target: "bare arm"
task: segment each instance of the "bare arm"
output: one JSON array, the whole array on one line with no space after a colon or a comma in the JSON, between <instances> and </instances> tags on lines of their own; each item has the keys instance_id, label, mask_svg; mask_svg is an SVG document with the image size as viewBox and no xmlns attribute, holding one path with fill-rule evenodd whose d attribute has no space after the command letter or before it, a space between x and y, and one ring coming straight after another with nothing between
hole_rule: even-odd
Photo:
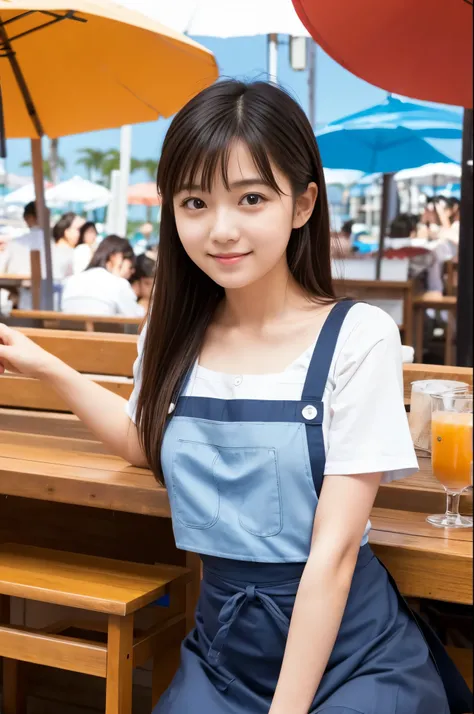
<instances>
[{"instance_id":1,"label":"bare arm","mask_svg":"<svg viewBox=\"0 0 474 714\"><path fill-rule=\"evenodd\" d=\"M136 426L129 418L125 411L126 400L100 386L87 377L82 375L41 348L22 334L5 326L0 323L0 374L7 370L40 379L46 383L62 398L72 411L81 419L97 438L107 446L111 452L138 466L147 466L146 459L140 446Z\"/></svg>"},{"instance_id":2,"label":"bare arm","mask_svg":"<svg viewBox=\"0 0 474 714\"><path fill-rule=\"evenodd\" d=\"M381 473L350 476L327 476L324 481L315 519L310 555L301 580L296 599L287 643L280 676L269 714L307 714L318 688L336 640L347 601L361 541L381 479Z\"/></svg>"}]
</instances>

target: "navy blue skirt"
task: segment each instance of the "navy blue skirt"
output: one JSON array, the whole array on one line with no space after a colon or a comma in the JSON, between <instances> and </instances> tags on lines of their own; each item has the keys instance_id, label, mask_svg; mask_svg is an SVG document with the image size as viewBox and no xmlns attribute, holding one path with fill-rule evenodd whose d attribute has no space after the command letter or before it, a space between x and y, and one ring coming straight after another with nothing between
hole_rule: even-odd
<instances>
[{"instance_id":1,"label":"navy blue skirt","mask_svg":"<svg viewBox=\"0 0 474 714\"><path fill-rule=\"evenodd\" d=\"M152 714L268 714L280 672L292 611L304 564L266 564L236 561L205 556L202 586L196 614L196 627L183 641L180 667L170 687L160 701ZM337 640L309 714L451 714L446 691L423 634L395 587L389 575L367 545L361 548L346 608Z\"/></svg>"}]
</instances>

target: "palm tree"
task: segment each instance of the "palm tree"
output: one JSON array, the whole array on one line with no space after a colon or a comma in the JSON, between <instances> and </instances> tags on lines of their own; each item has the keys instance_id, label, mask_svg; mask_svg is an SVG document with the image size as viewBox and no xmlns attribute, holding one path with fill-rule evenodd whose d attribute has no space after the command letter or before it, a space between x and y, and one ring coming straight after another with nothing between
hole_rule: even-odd
<instances>
[{"instance_id":1,"label":"palm tree","mask_svg":"<svg viewBox=\"0 0 474 714\"><path fill-rule=\"evenodd\" d=\"M109 152L90 148L82 148L77 151L82 155L77 159L76 164L82 165L86 169L89 180L96 180L103 181L103 164Z\"/></svg>"},{"instance_id":2,"label":"palm tree","mask_svg":"<svg viewBox=\"0 0 474 714\"><path fill-rule=\"evenodd\" d=\"M157 177L158 164L155 159L147 159L139 161L139 169L145 172L149 180L155 182Z\"/></svg>"},{"instance_id":3,"label":"palm tree","mask_svg":"<svg viewBox=\"0 0 474 714\"><path fill-rule=\"evenodd\" d=\"M49 159L43 159L43 170L44 178L48 181L53 182L53 168ZM59 168L63 172L66 168L66 163L63 158L58 156L56 160L56 180L57 178L57 172ZM28 160L21 163L21 168L32 168L32 161Z\"/></svg>"}]
</instances>

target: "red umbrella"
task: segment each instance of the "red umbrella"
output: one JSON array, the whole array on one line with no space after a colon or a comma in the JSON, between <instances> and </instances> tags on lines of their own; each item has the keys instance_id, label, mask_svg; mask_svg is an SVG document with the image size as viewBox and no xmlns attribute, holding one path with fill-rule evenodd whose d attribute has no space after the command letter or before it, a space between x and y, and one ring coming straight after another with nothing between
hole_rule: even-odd
<instances>
[{"instance_id":1,"label":"red umbrella","mask_svg":"<svg viewBox=\"0 0 474 714\"><path fill-rule=\"evenodd\" d=\"M473 108L473 79L472 56L473 47L472 0L451 0L447 2L432 0L330 0L292 0L301 20L314 39L334 60L357 76L388 91L419 99Z\"/></svg>"},{"instance_id":2,"label":"red umbrella","mask_svg":"<svg viewBox=\"0 0 474 714\"><path fill-rule=\"evenodd\" d=\"M157 192L157 187L155 183L151 182L135 184L128 187L127 201L129 205L144 205L149 207L161 205L161 200Z\"/></svg>"}]
</instances>

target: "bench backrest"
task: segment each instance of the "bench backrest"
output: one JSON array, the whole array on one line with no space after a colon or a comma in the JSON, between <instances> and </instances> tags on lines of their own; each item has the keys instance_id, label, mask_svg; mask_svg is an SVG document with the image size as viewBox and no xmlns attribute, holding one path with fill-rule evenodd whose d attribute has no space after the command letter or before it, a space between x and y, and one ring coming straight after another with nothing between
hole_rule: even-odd
<instances>
[{"instance_id":1,"label":"bench backrest","mask_svg":"<svg viewBox=\"0 0 474 714\"><path fill-rule=\"evenodd\" d=\"M35 310L12 310L10 314L11 324L15 325L29 323L34 323L34 327L73 329L80 329L88 331L101 331L106 327L108 332L112 330L119 332L123 332L125 328L135 328L134 332L136 332L143 322L143 318L137 317L82 315L51 311Z\"/></svg>"},{"instance_id":2,"label":"bench backrest","mask_svg":"<svg viewBox=\"0 0 474 714\"><path fill-rule=\"evenodd\" d=\"M127 399L132 391L133 364L137 353L137 336L133 335L109 334L25 328L23 332L35 342L80 372L91 375L104 386ZM38 381L12 375L2 375L0 379L0 407L7 407L54 411L69 411L67 407L50 388ZM404 364L404 389L405 403L409 405L411 392L411 382L419 380L444 379L463 381L472 386L473 371L469 368L450 366L415 364Z\"/></svg>"}]
</instances>

